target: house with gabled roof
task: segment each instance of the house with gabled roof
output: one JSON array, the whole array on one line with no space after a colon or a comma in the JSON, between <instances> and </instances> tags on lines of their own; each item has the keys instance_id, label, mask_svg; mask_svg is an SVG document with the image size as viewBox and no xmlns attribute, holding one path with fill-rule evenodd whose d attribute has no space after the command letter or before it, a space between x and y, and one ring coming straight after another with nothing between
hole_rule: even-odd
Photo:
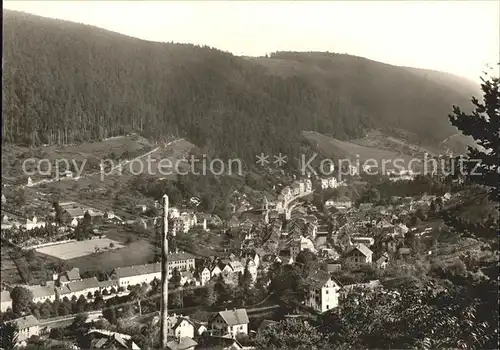
<instances>
[{"instance_id":1,"label":"house with gabled roof","mask_svg":"<svg viewBox=\"0 0 500 350\"><path fill-rule=\"evenodd\" d=\"M6 324L15 324L17 328L18 332L17 345L24 345L29 338L34 335L38 336L40 332L40 325L39 320L32 315L29 315L21 317L6 322Z\"/></svg>"},{"instance_id":2,"label":"house with gabled roof","mask_svg":"<svg viewBox=\"0 0 500 350\"><path fill-rule=\"evenodd\" d=\"M100 290L99 282L95 276L91 278L83 279L69 282L60 287L56 288L56 297L61 300L66 297L70 299L74 296L78 299L81 295L85 296L89 293L94 294L95 292Z\"/></svg>"},{"instance_id":3,"label":"house with gabled roof","mask_svg":"<svg viewBox=\"0 0 500 350\"><path fill-rule=\"evenodd\" d=\"M72 269L66 272L66 277L68 281L72 281L79 280L81 279L80 272L79 268L72 268Z\"/></svg>"},{"instance_id":4,"label":"house with gabled roof","mask_svg":"<svg viewBox=\"0 0 500 350\"><path fill-rule=\"evenodd\" d=\"M172 350L194 350L198 343L191 338L187 337L184 337L180 338L176 338L172 340L167 342L167 349Z\"/></svg>"},{"instance_id":5,"label":"house with gabled roof","mask_svg":"<svg viewBox=\"0 0 500 350\"><path fill-rule=\"evenodd\" d=\"M367 246L362 243L359 243L350 248L346 254L344 258L346 262L357 264L363 263L370 264L372 263L372 259L373 253Z\"/></svg>"},{"instance_id":6,"label":"house with gabled roof","mask_svg":"<svg viewBox=\"0 0 500 350\"><path fill-rule=\"evenodd\" d=\"M209 282L211 278L211 274L210 269L206 266L199 270L198 273L201 286L203 286L207 284Z\"/></svg>"},{"instance_id":7,"label":"house with gabled roof","mask_svg":"<svg viewBox=\"0 0 500 350\"><path fill-rule=\"evenodd\" d=\"M339 291L342 286L342 284L327 272L322 270L318 270L309 277L307 282L308 286L308 291L305 302L305 305L310 307L319 312L325 312L331 309L338 307L339 297Z\"/></svg>"},{"instance_id":8,"label":"house with gabled roof","mask_svg":"<svg viewBox=\"0 0 500 350\"><path fill-rule=\"evenodd\" d=\"M231 268L234 273L243 273L245 268L243 264L240 261L236 260L234 261L229 262L229 264Z\"/></svg>"},{"instance_id":9,"label":"house with gabled roof","mask_svg":"<svg viewBox=\"0 0 500 350\"><path fill-rule=\"evenodd\" d=\"M48 300L52 302L55 301L56 297L55 286L53 285L42 286L40 285L29 285L24 287L29 290L30 290L33 296L32 302L35 303L42 303Z\"/></svg>"},{"instance_id":10,"label":"house with gabled roof","mask_svg":"<svg viewBox=\"0 0 500 350\"><path fill-rule=\"evenodd\" d=\"M178 339L183 338L194 338L195 334L195 327L192 321L186 316L178 315L174 314L169 316L168 321L168 335L172 336Z\"/></svg>"},{"instance_id":11,"label":"house with gabled roof","mask_svg":"<svg viewBox=\"0 0 500 350\"><path fill-rule=\"evenodd\" d=\"M244 348L237 340L231 337L215 336L204 336L199 339L199 345L201 349L208 350L238 350Z\"/></svg>"},{"instance_id":12,"label":"house with gabled roof","mask_svg":"<svg viewBox=\"0 0 500 350\"><path fill-rule=\"evenodd\" d=\"M387 265L389 262L389 254L386 252L384 252L375 262L377 268L381 269L385 269Z\"/></svg>"},{"instance_id":13,"label":"house with gabled roof","mask_svg":"<svg viewBox=\"0 0 500 350\"><path fill-rule=\"evenodd\" d=\"M245 308L237 309L221 311L216 314L209 322L209 328L212 335L236 337L236 335L240 333L244 334L248 334L248 327L249 319Z\"/></svg>"}]
</instances>

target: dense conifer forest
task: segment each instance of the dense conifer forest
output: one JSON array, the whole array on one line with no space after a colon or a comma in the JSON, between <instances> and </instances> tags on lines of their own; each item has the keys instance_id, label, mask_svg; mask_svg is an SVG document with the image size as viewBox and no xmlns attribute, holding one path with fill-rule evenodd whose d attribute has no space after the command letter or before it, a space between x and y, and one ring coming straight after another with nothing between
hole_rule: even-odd
<instances>
[{"instance_id":1,"label":"dense conifer forest","mask_svg":"<svg viewBox=\"0 0 500 350\"><path fill-rule=\"evenodd\" d=\"M279 52L257 58L240 57L211 48L184 44L148 42L85 25L39 17L12 11L4 11L4 37L2 142L34 146L58 143L64 144L105 138L133 131L154 139L170 136L182 136L203 148L224 157L237 156L252 160L259 152L285 152L292 155L300 150L301 130L316 130L342 140L361 137L370 129L388 127L404 129L419 135L425 143L436 144L456 132L447 119L452 104L466 105L475 88L466 81L448 74L394 66L344 54Z\"/></svg>"}]
</instances>

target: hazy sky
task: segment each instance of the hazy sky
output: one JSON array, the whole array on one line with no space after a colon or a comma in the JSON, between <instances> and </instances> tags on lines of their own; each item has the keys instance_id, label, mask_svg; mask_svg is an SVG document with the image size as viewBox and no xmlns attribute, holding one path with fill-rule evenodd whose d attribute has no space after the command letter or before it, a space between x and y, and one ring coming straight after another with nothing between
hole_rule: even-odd
<instances>
[{"instance_id":1,"label":"hazy sky","mask_svg":"<svg viewBox=\"0 0 500 350\"><path fill-rule=\"evenodd\" d=\"M307 2L263 1L259 2L247 1L238 2L226 1L215 2L209 1L139 1L135 2L105 1L4 1L4 8L18 10L49 17L64 19L93 25L147 40L204 44L240 55L260 56L270 52L282 50L309 51L326 51L352 54L392 64L432 69L445 71L477 80L487 64L493 65L499 61L500 48L499 1L390 1L386 2L340 1Z\"/></svg>"}]
</instances>

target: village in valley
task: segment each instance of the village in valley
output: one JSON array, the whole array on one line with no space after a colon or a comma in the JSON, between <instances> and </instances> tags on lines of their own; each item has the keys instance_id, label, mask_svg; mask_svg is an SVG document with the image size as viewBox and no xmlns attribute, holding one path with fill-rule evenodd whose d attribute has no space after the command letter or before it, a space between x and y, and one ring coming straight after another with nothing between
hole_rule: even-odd
<instances>
[{"instance_id":1,"label":"village in valley","mask_svg":"<svg viewBox=\"0 0 500 350\"><path fill-rule=\"evenodd\" d=\"M434 2L430 1L370 2L346 1L221 2L199 1L5 1L3 10L0 265L0 350L96 349L173 350L498 349L499 321L500 97L498 22L500 1Z\"/></svg>"},{"instance_id":2,"label":"village in valley","mask_svg":"<svg viewBox=\"0 0 500 350\"><path fill-rule=\"evenodd\" d=\"M464 192L462 179L409 177L408 172L382 174L375 179L362 173L370 169L349 167L341 179L339 174L324 176L308 173L301 178L295 174L268 169L276 177L270 191L254 192L250 196L237 190L232 194L225 219L200 209L202 200L197 197L184 198L168 210L169 321L170 349L193 349L197 346L231 349L250 348L265 327L287 317L307 318L337 309L352 290L381 290L399 294L397 286L417 280L427 272L414 269L463 254L462 246L451 249L440 241L449 240L450 232L439 215L440 211L458 201ZM26 345L32 336L53 339L68 333L65 344L81 348L83 344L95 348L140 348L158 325L159 319L161 268L161 237L163 210L161 200L135 200L119 210L124 215L91 201L47 201L54 196L43 192L48 189L30 179L22 189L38 196L19 205L14 198L2 193L2 281L1 308L3 320L17 324L19 331L18 343ZM379 194L373 181L391 192L411 192L411 196ZM75 324L91 330L78 338L73 337ZM470 241L466 249L481 249L479 242ZM421 187L434 193L407 191L411 187ZM66 174L65 182L71 180L73 174Z\"/></svg>"}]
</instances>

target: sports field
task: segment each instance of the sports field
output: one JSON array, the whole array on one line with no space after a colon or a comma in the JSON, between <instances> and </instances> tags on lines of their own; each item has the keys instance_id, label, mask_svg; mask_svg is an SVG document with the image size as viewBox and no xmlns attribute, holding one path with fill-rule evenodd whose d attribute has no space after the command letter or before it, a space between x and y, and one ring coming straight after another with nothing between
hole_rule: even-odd
<instances>
[{"instance_id":1,"label":"sports field","mask_svg":"<svg viewBox=\"0 0 500 350\"><path fill-rule=\"evenodd\" d=\"M63 260L67 260L83 256L89 255L98 251L108 251L124 247L123 245L116 241L106 238L102 238L98 239L94 239L83 241L72 242L49 246L36 249L37 252L58 258Z\"/></svg>"},{"instance_id":2,"label":"sports field","mask_svg":"<svg viewBox=\"0 0 500 350\"><path fill-rule=\"evenodd\" d=\"M146 241L140 240L133 242L122 249L83 256L67 261L70 266L77 267L79 268L81 273L87 271L108 271L120 267L144 264L151 262L155 255L155 247Z\"/></svg>"}]
</instances>

